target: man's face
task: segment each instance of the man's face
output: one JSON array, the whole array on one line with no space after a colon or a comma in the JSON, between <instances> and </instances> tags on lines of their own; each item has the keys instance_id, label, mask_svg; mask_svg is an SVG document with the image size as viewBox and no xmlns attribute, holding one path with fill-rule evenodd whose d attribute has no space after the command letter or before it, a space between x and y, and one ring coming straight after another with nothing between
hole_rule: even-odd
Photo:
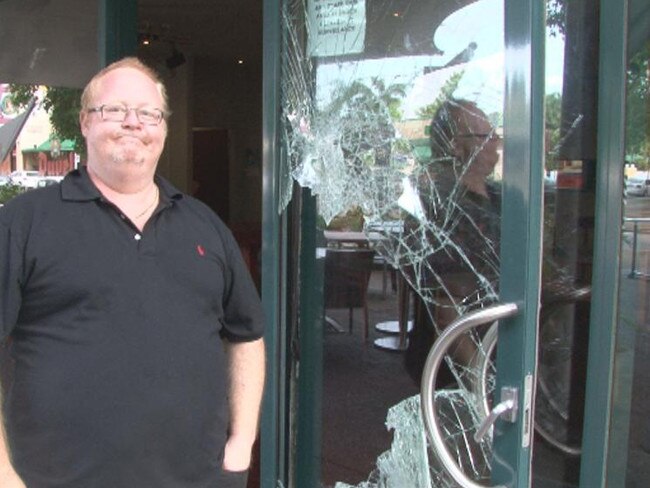
<instances>
[{"instance_id":1,"label":"man's face","mask_svg":"<svg viewBox=\"0 0 650 488\"><path fill-rule=\"evenodd\" d=\"M457 156L464 162L469 164L469 171L477 172L486 177L491 174L499 158L498 153L499 138L487 118L477 114L464 113L462 119L458 125L458 132L454 135L455 145Z\"/></svg>"},{"instance_id":2,"label":"man's face","mask_svg":"<svg viewBox=\"0 0 650 488\"><path fill-rule=\"evenodd\" d=\"M103 120L100 111L83 111L80 117L81 130L86 139L88 151L88 166L97 176L106 181L110 179L135 177L153 174L165 142L167 127L164 118L159 125L150 125L140 122L135 110L129 110L122 121ZM101 78L89 108L101 107L107 105L122 106L132 109L163 109L163 100L154 81L140 71L130 68L120 68L109 72Z\"/></svg>"}]
</instances>

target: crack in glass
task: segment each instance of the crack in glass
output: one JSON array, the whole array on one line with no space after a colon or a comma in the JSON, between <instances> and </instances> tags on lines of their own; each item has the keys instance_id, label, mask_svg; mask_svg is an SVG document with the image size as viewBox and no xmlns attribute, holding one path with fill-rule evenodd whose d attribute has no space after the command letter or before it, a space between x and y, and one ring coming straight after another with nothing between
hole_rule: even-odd
<instances>
[{"instance_id":1,"label":"crack in glass","mask_svg":"<svg viewBox=\"0 0 650 488\"><path fill-rule=\"evenodd\" d=\"M497 0L439 2L438 26L429 25L427 37L411 23L412 30L386 31L383 57L359 54L376 52L377 30L387 26L390 17L424 8L429 2L403 1L394 9L352 0L338 2L290 0L283 10L284 47L282 61L283 74L281 88L284 155L282 173L281 211L289 204L294 181L317 196L318 212L326 226L353 213L361 213L364 221L361 229L377 253L405 279L435 336L462 314L494 304L498 298L499 247L502 159L503 75L503 4ZM487 326L462 338L445 359L455 388L437 390L435 399L449 449L466 472L476 480L490 480L491 441L474 442L472 435L483 416L494 384L493 347L487 352L482 342ZM427 451L418 398L409 398L389 410L386 426L394 431L393 447L377 459L377 470L356 488L420 486L454 486L451 480L443 473L433 453ZM569 289L575 275L560 257L545 252L544 281ZM549 362L567 349L568 332L559 327L546 330ZM549 158L557 155L563 142L582 124L583 116L579 113L563 124L548 151ZM317 14L329 5L333 12L325 34ZM544 225L552 231L555 225L548 214ZM560 381L551 374L545 377L548 384ZM566 410L566 396L557 410ZM333 40L330 29L340 34ZM336 488L350 488L344 482Z\"/></svg>"}]
</instances>

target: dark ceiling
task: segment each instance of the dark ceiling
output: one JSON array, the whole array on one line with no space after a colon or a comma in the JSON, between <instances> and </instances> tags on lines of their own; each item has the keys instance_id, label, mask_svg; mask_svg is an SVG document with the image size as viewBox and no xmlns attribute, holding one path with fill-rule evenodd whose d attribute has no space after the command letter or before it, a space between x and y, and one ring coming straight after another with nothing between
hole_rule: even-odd
<instances>
[{"instance_id":1,"label":"dark ceiling","mask_svg":"<svg viewBox=\"0 0 650 488\"><path fill-rule=\"evenodd\" d=\"M261 64L262 54L262 0L138 0L138 28L140 36L151 34L156 40L151 44L152 48L161 50L175 48L180 52L198 57L212 57L224 62L236 62L241 59L247 64Z\"/></svg>"}]
</instances>

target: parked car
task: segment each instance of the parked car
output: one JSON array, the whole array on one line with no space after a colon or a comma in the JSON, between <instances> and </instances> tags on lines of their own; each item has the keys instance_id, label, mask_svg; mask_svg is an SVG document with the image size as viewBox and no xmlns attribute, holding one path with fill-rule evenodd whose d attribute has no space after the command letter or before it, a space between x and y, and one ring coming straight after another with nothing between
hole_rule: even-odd
<instances>
[{"instance_id":1,"label":"parked car","mask_svg":"<svg viewBox=\"0 0 650 488\"><path fill-rule=\"evenodd\" d=\"M37 187L43 187L53 185L59 183L62 179L62 177L44 176L46 177L42 177L38 180Z\"/></svg>"},{"instance_id":2,"label":"parked car","mask_svg":"<svg viewBox=\"0 0 650 488\"><path fill-rule=\"evenodd\" d=\"M650 194L650 179L642 176L635 176L627 179L625 183L625 194L628 196L646 196Z\"/></svg>"},{"instance_id":3,"label":"parked car","mask_svg":"<svg viewBox=\"0 0 650 488\"><path fill-rule=\"evenodd\" d=\"M13 171L9 176L11 183L17 185L21 186L25 188L36 188L40 179L39 171Z\"/></svg>"}]
</instances>

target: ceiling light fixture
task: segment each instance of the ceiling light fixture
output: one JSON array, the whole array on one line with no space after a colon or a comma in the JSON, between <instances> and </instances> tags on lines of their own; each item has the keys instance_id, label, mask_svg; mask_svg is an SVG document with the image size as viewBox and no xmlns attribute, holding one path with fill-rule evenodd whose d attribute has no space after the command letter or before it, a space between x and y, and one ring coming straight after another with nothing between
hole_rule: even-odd
<instances>
[{"instance_id":1,"label":"ceiling light fixture","mask_svg":"<svg viewBox=\"0 0 650 488\"><path fill-rule=\"evenodd\" d=\"M146 33L142 33L138 34L138 38L139 44L144 45L142 46L147 46L151 45L154 41L158 40L158 36L157 35L145 32Z\"/></svg>"}]
</instances>

